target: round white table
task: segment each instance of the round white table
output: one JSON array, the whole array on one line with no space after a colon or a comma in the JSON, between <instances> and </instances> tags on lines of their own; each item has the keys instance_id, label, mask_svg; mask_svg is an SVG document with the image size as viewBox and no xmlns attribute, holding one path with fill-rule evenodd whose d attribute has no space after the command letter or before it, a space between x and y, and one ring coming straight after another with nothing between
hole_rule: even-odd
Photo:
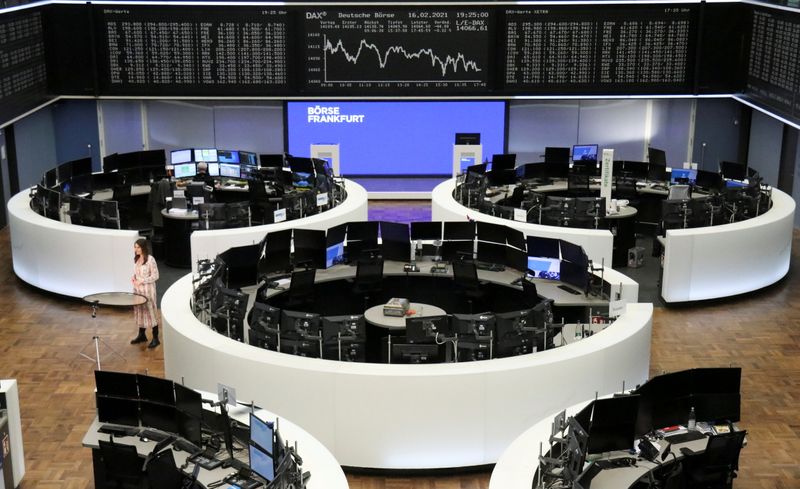
<instances>
[{"instance_id":1,"label":"round white table","mask_svg":"<svg viewBox=\"0 0 800 489\"><path fill-rule=\"evenodd\" d=\"M409 303L409 310L411 313L401 317L391 316L385 316L383 313L383 304L378 305L371 307L365 311L364 317L367 322L373 325L388 329L396 330L405 329L405 319L416 317L446 315L444 310L436 306L420 303Z\"/></svg>"}]
</instances>

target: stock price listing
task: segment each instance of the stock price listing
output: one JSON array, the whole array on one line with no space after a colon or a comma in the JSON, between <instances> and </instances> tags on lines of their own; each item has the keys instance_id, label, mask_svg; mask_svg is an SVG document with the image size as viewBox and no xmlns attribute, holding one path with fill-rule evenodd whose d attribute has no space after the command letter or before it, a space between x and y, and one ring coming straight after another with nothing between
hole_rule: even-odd
<instances>
[{"instance_id":1,"label":"stock price listing","mask_svg":"<svg viewBox=\"0 0 800 489\"><path fill-rule=\"evenodd\" d=\"M417 92L457 91L463 93L487 88L489 77L490 30L492 23L492 14L488 9L384 10L334 10L326 9L305 11L306 87L309 91L327 92L352 88L374 92L394 92L407 90Z\"/></svg>"}]
</instances>

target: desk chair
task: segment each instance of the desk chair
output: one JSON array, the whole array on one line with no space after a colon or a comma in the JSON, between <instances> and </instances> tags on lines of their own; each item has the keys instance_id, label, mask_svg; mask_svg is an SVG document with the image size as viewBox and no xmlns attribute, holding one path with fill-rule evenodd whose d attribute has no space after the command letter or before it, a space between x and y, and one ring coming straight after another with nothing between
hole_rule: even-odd
<instances>
[{"instance_id":1,"label":"desk chair","mask_svg":"<svg viewBox=\"0 0 800 489\"><path fill-rule=\"evenodd\" d=\"M382 258L372 258L368 259L362 259L358 260L357 265L356 276L352 291L356 295L362 297L365 311L369 306L369 304L374 294L382 290L383 272L384 262Z\"/></svg>"},{"instance_id":2,"label":"desk chair","mask_svg":"<svg viewBox=\"0 0 800 489\"><path fill-rule=\"evenodd\" d=\"M636 179L629 177L619 176L615 178L615 198L620 199L625 199L629 201L629 205L633 207L639 207L639 196L636 185Z\"/></svg>"},{"instance_id":3,"label":"desk chair","mask_svg":"<svg viewBox=\"0 0 800 489\"><path fill-rule=\"evenodd\" d=\"M129 445L118 444L111 441L99 440L99 448L106 479L106 487L110 487L122 489L139 489L145 487L144 473L142 471L143 460L138 455L136 447Z\"/></svg>"},{"instance_id":4,"label":"desk chair","mask_svg":"<svg viewBox=\"0 0 800 489\"><path fill-rule=\"evenodd\" d=\"M691 198L691 187L692 186L688 185L679 184L670 186L668 193L667 200L685 200Z\"/></svg>"},{"instance_id":5,"label":"desk chair","mask_svg":"<svg viewBox=\"0 0 800 489\"><path fill-rule=\"evenodd\" d=\"M705 451L701 454L694 455L688 451L684 452L687 456L684 460L686 489L731 489L733 480L737 475L739 454L746 435L746 430L729 433L716 435L709 437Z\"/></svg>"},{"instance_id":6,"label":"desk chair","mask_svg":"<svg viewBox=\"0 0 800 489\"><path fill-rule=\"evenodd\" d=\"M296 271L292 273L290 285L288 292L288 297L285 305L288 307L294 307L307 304L313 301L314 286L316 269L311 268L306 270Z\"/></svg>"},{"instance_id":7,"label":"desk chair","mask_svg":"<svg viewBox=\"0 0 800 489\"><path fill-rule=\"evenodd\" d=\"M113 187L113 193L112 200L117 202L121 229L126 229L131 211L131 186L128 184L118 184Z\"/></svg>"},{"instance_id":8,"label":"desk chair","mask_svg":"<svg viewBox=\"0 0 800 489\"><path fill-rule=\"evenodd\" d=\"M486 294L478 277L476 264L472 261L468 260L457 260L452 262L454 280L456 287L456 293L467 300L469 314L473 313L474 300L482 300Z\"/></svg>"},{"instance_id":9,"label":"desk chair","mask_svg":"<svg viewBox=\"0 0 800 489\"><path fill-rule=\"evenodd\" d=\"M145 468L146 477L150 489L181 489L183 486L183 475L177 467L175 461L173 452L170 448L161 451L150 460Z\"/></svg>"}]
</instances>

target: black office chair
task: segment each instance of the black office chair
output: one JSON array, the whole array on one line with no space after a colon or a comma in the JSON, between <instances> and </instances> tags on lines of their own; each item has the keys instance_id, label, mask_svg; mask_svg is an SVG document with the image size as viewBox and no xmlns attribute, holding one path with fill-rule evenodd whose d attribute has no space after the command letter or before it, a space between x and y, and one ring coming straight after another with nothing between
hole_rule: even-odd
<instances>
[{"instance_id":1,"label":"black office chair","mask_svg":"<svg viewBox=\"0 0 800 489\"><path fill-rule=\"evenodd\" d=\"M384 259L379 258L359 259L357 263L357 267L356 276L352 291L356 295L362 297L363 301L364 309L368 308L375 294L382 290L383 273Z\"/></svg>"},{"instance_id":2,"label":"black office chair","mask_svg":"<svg viewBox=\"0 0 800 489\"><path fill-rule=\"evenodd\" d=\"M527 280L523 279L522 284L523 294L526 300L531 301L530 303L533 305L538 304L541 300L538 294L537 288L534 282Z\"/></svg>"},{"instance_id":3,"label":"black office chair","mask_svg":"<svg viewBox=\"0 0 800 489\"><path fill-rule=\"evenodd\" d=\"M125 489L139 489L145 487L145 479L142 471L143 461L138 455L136 447L129 445L124 445L109 441L99 440L99 448L106 480L106 487Z\"/></svg>"},{"instance_id":4,"label":"black office chair","mask_svg":"<svg viewBox=\"0 0 800 489\"><path fill-rule=\"evenodd\" d=\"M266 224L266 217L274 211L274 207L269 201L269 195L266 190L264 181L259 179L253 179L248 182L248 188L249 202L251 214L251 220L255 223Z\"/></svg>"},{"instance_id":5,"label":"black office chair","mask_svg":"<svg viewBox=\"0 0 800 489\"><path fill-rule=\"evenodd\" d=\"M131 212L131 186L128 184L119 184L114 186L112 200L117 202L121 229L127 229L128 224Z\"/></svg>"},{"instance_id":6,"label":"black office chair","mask_svg":"<svg viewBox=\"0 0 800 489\"><path fill-rule=\"evenodd\" d=\"M288 307L294 307L308 304L313 301L316 269L312 268L306 270L296 271L292 273L290 285L288 292L288 297L285 305Z\"/></svg>"},{"instance_id":7,"label":"black office chair","mask_svg":"<svg viewBox=\"0 0 800 489\"><path fill-rule=\"evenodd\" d=\"M183 486L183 475L176 465L173 452L170 448L160 452L150 459L145 468L146 477L150 489L181 489Z\"/></svg>"},{"instance_id":8,"label":"black office chair","mask_svg":"<svg viewBox=\"0 0 800 489\"><path fill-rule=\"evenodd\" d=\"M709 437L705 451L700 454L694 455L689 451L681 451L687 456L684 460L685 479L686 489L731 489L733 480L737 475L739 454L747 431L734 432L716 435Z\"/></svg>"},{"instance_id":9,"label":"black office chair","mask_svg":"<svg viewBox=\"0 0 800 489\"><path fill-rule=\"evenodd\" d=\"M454 279L457 295L465 299L468 305L468 310L469 314L473 314L474 302L482 300L487 294L478 277L476 264L470 260L456 260L452 262Z\"/></svg>"},{"instance_id":10,"label":"black office chair","mask_svg":"<svg viewBox=\"0 0 800 489\"><path fill-rule=\"evenodd\" d=\"M614 191L615 198L628 200L631 207L639 207L639 196L636 185L636 179L624 176L619 176L615 178L615 193Z\"/></svg>"}]
</instances>

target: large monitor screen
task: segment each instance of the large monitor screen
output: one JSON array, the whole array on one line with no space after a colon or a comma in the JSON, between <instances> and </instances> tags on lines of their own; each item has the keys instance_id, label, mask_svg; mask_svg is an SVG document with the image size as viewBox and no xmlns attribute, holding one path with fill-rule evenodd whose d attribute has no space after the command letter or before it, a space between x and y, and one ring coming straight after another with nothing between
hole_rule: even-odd
<instances>
[{"instance_id":1,"label":"large monitor screen","mask_svg":"<svg viewBox=\"0 0 800 489\"><path fill-rule=\"evenodd\" d=\"M555 258L537 257L529 256L528 259L527 266L531 273L537 278L552 280L560 280L560 260Z\"/></svg>"},{"instance_id":2,"label":"large monitor screen","mask_svg":"<svg viewBox=\"0 0 800 489\"><path fill-rule=\"evenodd\" d=\"M171 151L171 164L174 165L191 162L192 160L192 149L184 149L180 150Z\"/></svg>"},{"instance_id":3,"label":"large monitor screen","mask_svg":"<svg viewBox=\"0 0 800 489\"><path fill-rule=\"evenodd\" d=\"M187 178L192 177L196 175L196 163L183 163L174 165L174 176L177 178Z\"/></svg>"},{"instance_id":4,"label":"large monitor screen","mask_svg":"<svg viewBox=\"0 0 800 489\"><path fill-rule=\"evenodd\" d=\"M427 174L450 175L452 171L453 137L456 132L480 132L483 154L504 153L505 103L493 101L417 102L390 102L287 102L289 152L295 154L307 154L311 144L340 144L341 173L346 175Z\"/></svg>"},{"instance_id":5,"label":"large monitor screen","mask_svg":"<svg viewBox=\"0 0 800 489\"><path fill-rule=\"evenodd\" d=\"M596 163L598 154L598 145L574 145L572 151L572 157L574 162L592 162Z\"/></svg>"}]
</instances>

